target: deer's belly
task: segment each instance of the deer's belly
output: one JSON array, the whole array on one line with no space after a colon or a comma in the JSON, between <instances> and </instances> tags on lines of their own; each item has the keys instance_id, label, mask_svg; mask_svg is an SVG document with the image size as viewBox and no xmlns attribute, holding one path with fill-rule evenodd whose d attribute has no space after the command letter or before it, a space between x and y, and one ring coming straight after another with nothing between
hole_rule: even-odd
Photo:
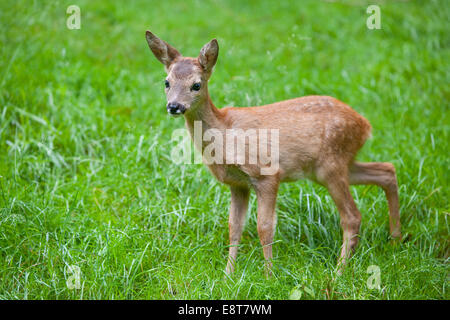
<instances>
[{"instance_id":1,"label":"deer's belly","mask_svg":"<svg viewBox=\"0 0 450 320\"><path fill-rule=\"evenodd\" d=\"M237 186L248 186L250 182L249 175L234 165L217 165L213 164L207 166L216 179L223 183L230 185Z\"/></svg>"}]
</instances>

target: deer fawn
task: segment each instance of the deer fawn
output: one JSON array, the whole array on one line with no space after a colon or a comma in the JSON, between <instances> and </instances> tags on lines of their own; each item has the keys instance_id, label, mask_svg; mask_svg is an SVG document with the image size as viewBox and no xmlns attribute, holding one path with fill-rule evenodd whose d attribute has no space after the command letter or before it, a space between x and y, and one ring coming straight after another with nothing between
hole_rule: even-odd
<instances>
[{"instance_id":1,"label":"deer fawn","mask_svg":"<svg viewBox=\"0 0 450 320\"><path fill-rule=\"evenodd\" d=\"M390 231L393 238L401 238L401 231L397 182L394 166L390 163L366 163L356 162L354 158L369 136L371 129L369 122L350 107L337 99L326 96L308 96L283 101L263 106L239 108L231 107L216 109L208 93L208 81L217 60L219 50L217 40L213 39L202 48L197 58L184 57L173 47L147 30L146 37L149 47L155 56L165 67L167 74L165 82L168 113L172 115L184 115L186 125L193 139L195 122L200 121L202 133L212 128L222 132L229 129L264 129L273 128L279 130L278 169L271 174L262 174L260 170L269 165L259 161L253 164L246 163L242 164L221 162L209 163L208 168L218 180L230 186L231 194L231 203L229 215L229 255L226 268L228 274L234 272L237 252L248 206L250 189L254 189L257 197L257 228L265 259L266 273L270 275L272 264L272 245L276 221L275 205L279 183L304 178L312 180L327 188L339 211L343 233L343 243L338 262L338 273L340 274L357 243L361 220L361 215L350 192L349 184L371 184L380 186L384 191L388 201L390 216ZM206 147L205 141L194 144L202 153Z\"/></svg>"}]
</instances>

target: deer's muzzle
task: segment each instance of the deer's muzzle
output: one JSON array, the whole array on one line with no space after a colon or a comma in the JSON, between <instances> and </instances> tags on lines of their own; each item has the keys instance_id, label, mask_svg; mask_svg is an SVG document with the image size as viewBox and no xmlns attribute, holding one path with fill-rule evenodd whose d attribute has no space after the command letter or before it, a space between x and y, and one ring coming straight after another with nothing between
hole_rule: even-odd
<instances>
[{"instance_id":1,"label":"deer's muzzle","mask_svg":"<svg viewBox=\"0 0 450 320\"><path fill-rule=\"evenodd\" d=\"M184 114L184 113L186 110L185 106L181 104L176 102L171 102L173 103L168 103L167 108L168 113L169 113L172 115L179 115Z\"/></svg>"}]
</instances>

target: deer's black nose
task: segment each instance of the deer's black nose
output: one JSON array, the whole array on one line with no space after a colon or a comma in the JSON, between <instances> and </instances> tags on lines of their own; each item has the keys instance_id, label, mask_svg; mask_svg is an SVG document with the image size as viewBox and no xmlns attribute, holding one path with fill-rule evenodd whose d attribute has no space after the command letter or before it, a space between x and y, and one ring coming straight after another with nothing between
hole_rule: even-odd
<instances>
[{"instance_id":1,"label":"deer's black nose","mask_svg":"<svg viewBox=\"0 0 450 320\"><path fill-rule=\"evenodd\" d=\"M173 103L168 103L167 107L167 111L171 114L173 115L180 114L184 114L185 110L184 104L183 106L182 104L175 102L171 102Z\"/></svg>"}]
</instances>

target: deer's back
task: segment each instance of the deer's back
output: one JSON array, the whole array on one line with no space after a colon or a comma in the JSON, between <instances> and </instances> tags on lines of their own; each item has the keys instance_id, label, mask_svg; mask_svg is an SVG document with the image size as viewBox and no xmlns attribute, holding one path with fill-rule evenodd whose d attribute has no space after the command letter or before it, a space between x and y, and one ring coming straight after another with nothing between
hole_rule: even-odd
<instances>
[{"instance_id":1,"label":"deer's back","mask_svg":"<svg viewBox=\"0 0 450 320\"><path fill-rule=\"evenodd\" d=\"M318 162L338 160L342 162L350 162L370 135L371 127L368 121L349 106L334 98L326 96L307 96L256 107L236 108L231 107L222 109L229 127L233 128L250 129L279 129L279 157L282 180L295 180L304 176L311 176Z\"/></svg>"}]
</instances>

